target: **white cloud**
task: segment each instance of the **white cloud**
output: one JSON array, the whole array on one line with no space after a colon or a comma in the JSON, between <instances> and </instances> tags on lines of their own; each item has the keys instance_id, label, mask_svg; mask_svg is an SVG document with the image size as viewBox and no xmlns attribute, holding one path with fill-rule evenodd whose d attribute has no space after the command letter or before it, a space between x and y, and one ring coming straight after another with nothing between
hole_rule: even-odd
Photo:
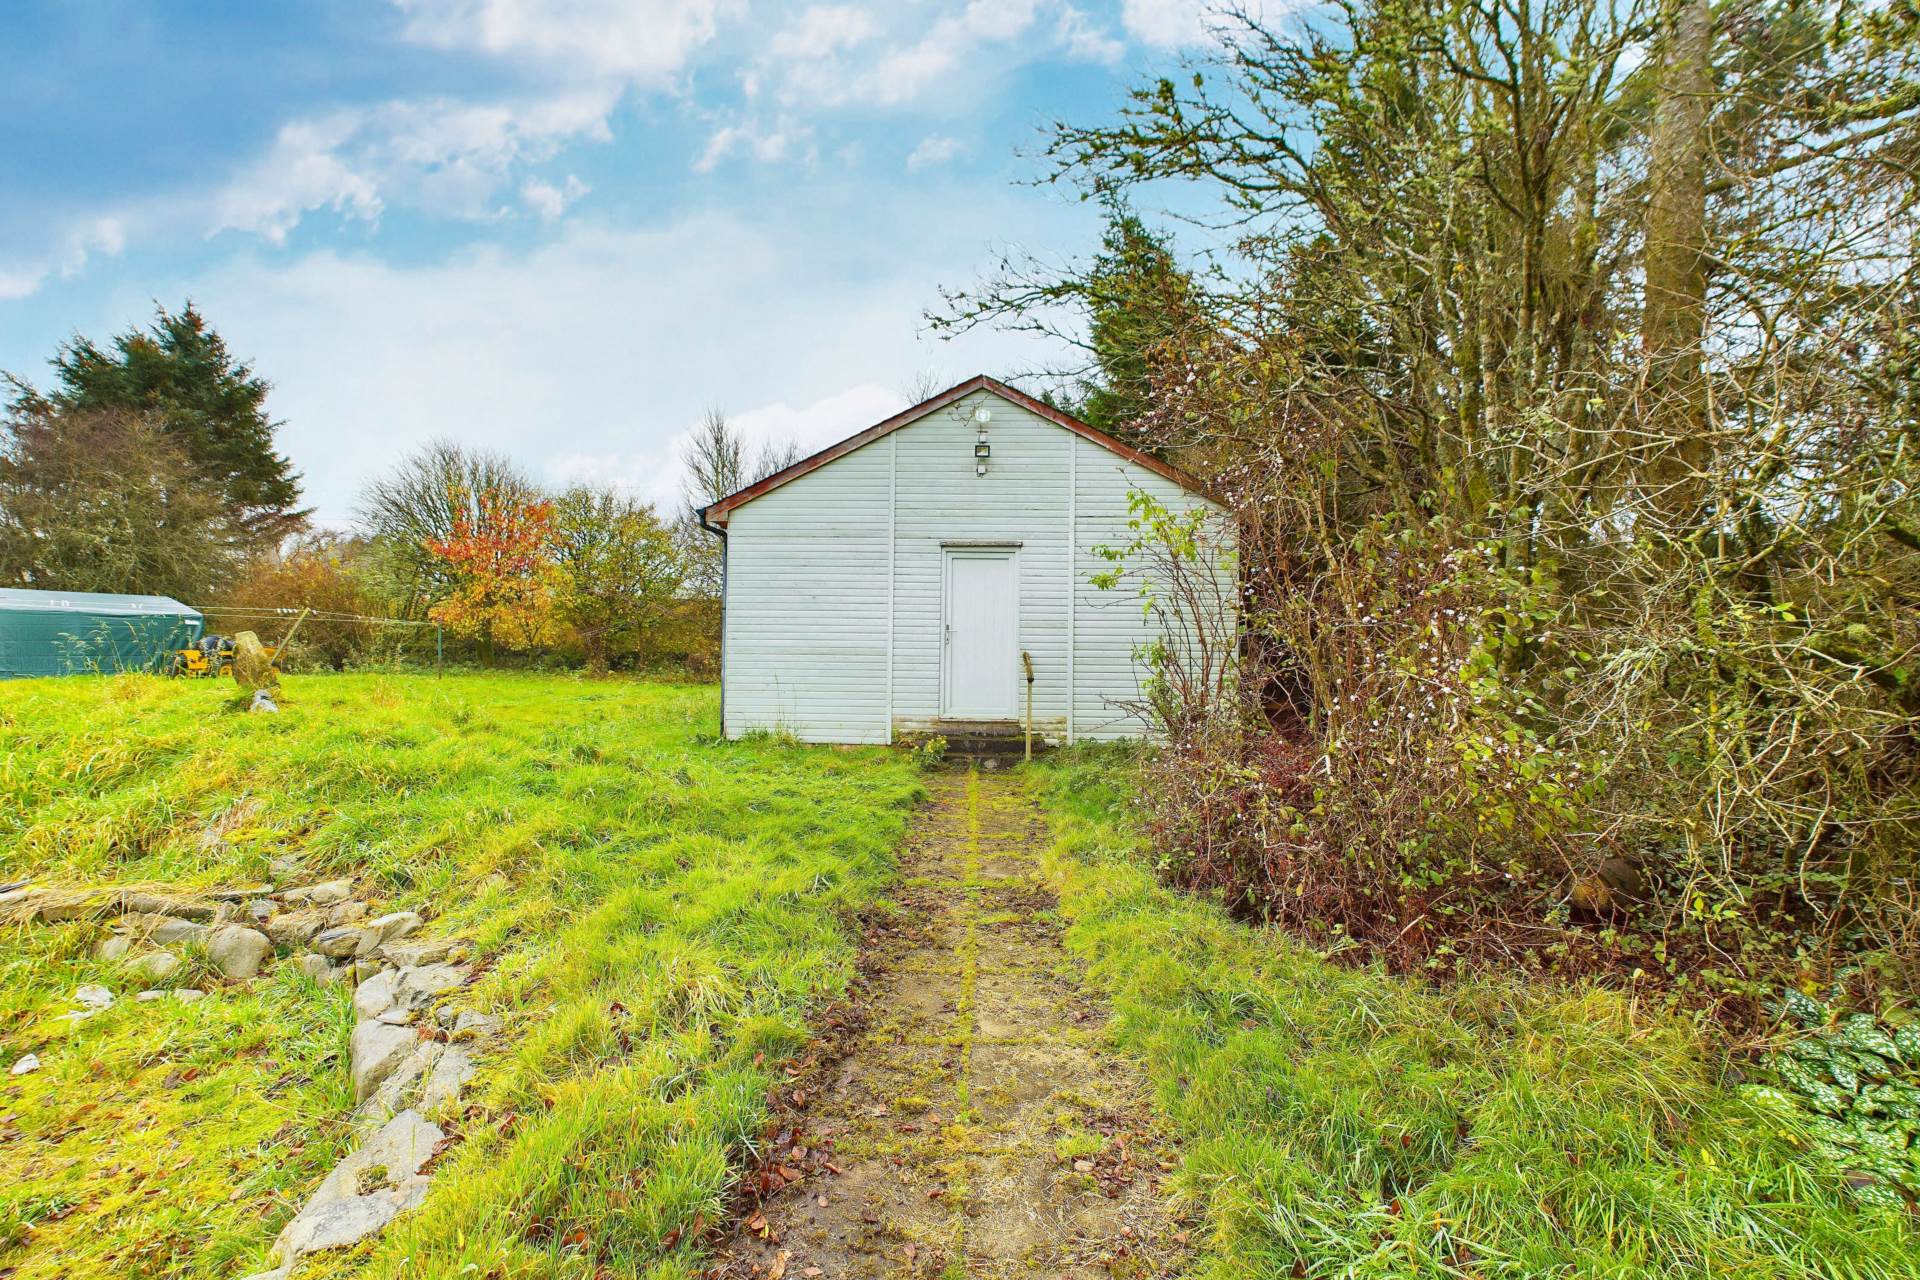
<instances>
[{"instance_id":1,"label":"white cloud","mask_svg":"<svg viewBox=\"0 0 1920 1280\"><path fill-rule=\"evenodd\" d=\"M45 266L29 265L0 266L0 301L16 300L30 296L38 290L48 275L48 270Z\"/></svg>"},{"instance_id":2,"label":"white cloud","mask_svg":"<svg viewBox=\"0 0 1920 1280\"><path fill-rule=\"evenodd\" d=\"M522 201L543 220L550 221L558 218L574 203L590 191L590 187L574 175L569 174L561 185L557 186L540 179L529 179L521 188Z\"/></svg>"},{"instance_id":3,"label":"white cloud","mask_svg":"<svg viewBox=\"0 0 1920 1280\"><path fill-rule=\"evenodd\" d=\"M777 60L822 58L864 43L874 37L879 28L870 12L855 5L813 5L802 12L799 18L774 35L767 49L769 56Z\"/></svg>"},{"instance_id":4,"label":"white cloud","mask_svg":"<svg viewBox=\"0 0 1920 1280\"><path fill-rule=\"evenodd\" d=\"M307 213L324 208L348 218L375 222L389 205L398 204L438 215L471 219L501 214L501 198L523 166L548 160L568 143L609 140L608 118L620 93L612 86L511 101L473 103L444 99L393 101L366 108L346 108L283 125L268 152L243 170L212 198L208 230L233 229L255 233L280 244Z\"/></svg>"},{"instance_id":5,"label":"white cloud","mask_svg":"<svg viewBox=\"0 0 1920 1280\"><path fill-rule=\"evenodd\" d=\"M923 169L948 164L962 152L964 146L959 139L947 135L933 134L923 139L909 155L906 161L906 167L909 172L916 172Z\"/></svg>"},{"instance_id":6,"label":"white cloud","mask_svg":"<svg viewBox=\"0 0 1920 1280\"><path fill-rule=\"evenodd\" d=\"M964 7L928 25L913 23L918 14L899 6L887 10L895 20L888 39L877 39L873 20L860 21L843 6L807 10L770 42L766 53L742 80L750 96L769 90L782 102L796 109L860 104L896 107L915 102L945 87L973 94L1004 54L991 48L1007 45L1032 31L1045 0L968 0Z\"/></svg>"},{"instance_id":7,"label":"white cloud","mask_svg":"<svg viewBox=\"0 0 1920 1280\"><path fill-rule=\"evenodd\" d=\"M1168 50L1217 44L1222 31L1231 29L1241 14L1257 22L1271 22L1298 5L1291 0L1122 0L1121 23L1129 35L1147 45Z\"/></svg>"},{"instance_id":8,"label":"white cloud","mask_svg":"<svg viewBox=\"0 0 1920 1280\"><path fill-rule=\"evenodd\" d=\"M712 134L694 166L696 172L710 172L731 155L745 154L762 163L770 163L790 158L798 158L811 162L816 153L812 129L783 118L770 128L751 123L739 123L721 127Z\"/></svg>"},{"instance_id":9,"label":"white cloud","mask_svg":"<svg viewBox=\"0 0 1920 1280\"><path fill-rule=\"evenodd\" d=\"M751 449L766 444L781 446L790 443L798 446L804 457L877 423L908 406L902 393L870 381L796 407L782 400L730 415L729 421Z\"/></svg>"},{"instance_id":10,"label":"white cloud","mask_svg":"<svg viewBox=\"0 0 1920 1280\"><path fill-rule=\"evenodd\" d=\"M664 84L679 74L694 53L714 38L722 18L739 7L735 0L394 0L407 19L402 32L410 40L435 47L466 50L549 65L577 78L582 72L613 76L644 84Z\"/></svg>"},{"instance_id":11,"label":"white cloud","mask_svg":"<svg viewBox=\"0 0 1920 1280\"><path fill-rule=\"evenodd\" d=\"M616 478L643 497L672 505L680 487L677 441L710 403L724 406L754 439L791 435L816 448L900 408L913 372L936 363L960 376L981 371L1013 375L1040 362L1069 362L1072 355L1027 335L981 332L944 344L919 333L937 282L971 279L978 246L1012 215L1004 195L960 211L940 202L902 206L881 220L920 233L850 279L820 237L780 218L756 226L731 213L707 213L646 230L614 229L572 217L547 244L518 253L487 246L428 264L394 265L364 253L315 252L284 262L242 257L215 273L163 288L168 297L189 291L274 385L270 407L286 424L279 442L305 473L307 494L323 522L345 523L360 485L421 443L440 435L514 454L547 479ZM144 283L117 304L129 319L145 313L151 286Z\"/></svg>"},{"instance_id":12,"label":"white cloud","mask_svg":"<svg viewBox=\"0 0 1920 1280\"><path fill-rule=\"evenodd\" d=\"M904 396L874 383L863 383L798 406L782 400L725 415L751 457L763 446L796 446L801 456L809 455L890 416L907 405ZM661 446L635 452L565 454L551 462L545 472L553 484L612 485L654 505L662 512L678 512L682 500L685 472L681 460L695 430L692 420Z\"/></svg>"},{"instance_id":13,"label":"white cloud","mask_svg":"<svg viewBox=\"0 0 1920 1280\"><path fill-rule=\"evenodd\" d=\"M1056 37L1066 54L1072 59L1110 64L1117 62L1125 54L1125 44L1096 26L1084 12L1071 5L1064 5L1060 11L1056 26Z\"/></svg>"},{"instance_id":14,"label":"white cloud","mask_svg":"<svg viewBox=\"0 0 1920 1280\"><path fill-rule=\"evenodd\" d=\"M82 218L55 232L51 240L41 240L38 252L31 250L9 262L0 262L0 301L20 299L34 295L54 274L66 279L78 275L94 258L118 256L126 247L127 227L124 215L99 214Z\"/></svg>"}]
</instances>

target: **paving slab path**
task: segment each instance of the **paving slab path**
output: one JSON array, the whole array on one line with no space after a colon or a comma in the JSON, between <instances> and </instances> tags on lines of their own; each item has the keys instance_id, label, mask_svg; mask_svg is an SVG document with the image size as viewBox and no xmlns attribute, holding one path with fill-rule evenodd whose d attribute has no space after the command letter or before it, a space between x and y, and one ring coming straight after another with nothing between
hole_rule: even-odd
<instances>
[{"instance_id":1,"label":"paving slab path","mask_svg":"<svg viewBox=\"0 0 1920 1280\"><path fill-rule=\"evenodd\" d=\"M764 1195L719 1250L714 1276L768 1280L866 1280L879 1277L1156 1277L1175 1274L1186 1255L1186 1231L1167 1206L1162 1183L1174 1163L1174 1151L1154 1129L1141 1081L1129 1063L1104 1049L1102 1013L1063 950L1055 900L1041 877L1040 854L1050 837L1044 817L1017 781L1003 774L955 771L939 775L908 837L895 913L869 927L866 975L852 1004L831 1012L836 1048L802 1066L780 1096L782 1123L755 1184Z\"/></svg>"}]
</instances>

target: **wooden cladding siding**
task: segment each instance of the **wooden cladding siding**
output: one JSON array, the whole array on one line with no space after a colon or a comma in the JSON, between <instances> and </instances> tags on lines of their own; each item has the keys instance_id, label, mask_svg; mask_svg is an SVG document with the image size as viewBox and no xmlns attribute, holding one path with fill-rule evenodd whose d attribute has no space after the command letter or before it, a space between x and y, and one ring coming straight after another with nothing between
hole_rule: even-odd
<instances>
[{"instance_id":1,"label":"wooden cladding siding","mask_svg":"<svg viewBox=\"0 0 1920 1280\"><path fill-rule=\"evenodd\" d=\"M847 455L803 481L777 489L736 512L729 526L723 653L725 732L732 738L753 730L790 732L804 741L868 743L890 742L886 697L889 506L887 451L884 447Z\"/></svg>"},{"instance_id":2,"label":"wooden cladding siding","mask_svg":"<svg viewBox=\"0 0 1920 1280\"><path fill-rule=\"evenodd\" d=\"M1033 657L1035 730L1054 740L1140 736L1148 727L1129 712L1144 679L1135 650L1154 635L1134 585L1103 592L1088 579L1110 567L1093 549L1127 542L1128 493L1137 486L1170 505L1208 502L1175 482L988 390L976 391L736 507L728 513L728 573L723 665L726 732L787 731L804 741L874 743L933 728L942 717L944 564L952 543L988 544L1012 547L1018 582L1018 646ZM983 403L991 410L989 473L975 475L973 411Z\"/></svg>"}]
</instances>

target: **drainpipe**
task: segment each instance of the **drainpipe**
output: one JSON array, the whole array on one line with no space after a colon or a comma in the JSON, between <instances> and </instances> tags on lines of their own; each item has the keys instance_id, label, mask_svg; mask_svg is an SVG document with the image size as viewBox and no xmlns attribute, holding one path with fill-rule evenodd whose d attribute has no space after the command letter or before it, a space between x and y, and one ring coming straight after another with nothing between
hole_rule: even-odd
<instances>
[{"instance_id":1,"label":"drainpipe","mask_svg":"<svg viewBox=\"0 0 1920 1280\"><path fill-rule=\"evenodd\" d=\"M722 544L722 610L720 644L721 685L720 702L721 736L725 740L725 632L728 603L728 590L729 544L725 528L710 523L706 517L710 506L700 508L697 513L697 520L701 528L719 538Z\"/></svg>"}]
</instances>

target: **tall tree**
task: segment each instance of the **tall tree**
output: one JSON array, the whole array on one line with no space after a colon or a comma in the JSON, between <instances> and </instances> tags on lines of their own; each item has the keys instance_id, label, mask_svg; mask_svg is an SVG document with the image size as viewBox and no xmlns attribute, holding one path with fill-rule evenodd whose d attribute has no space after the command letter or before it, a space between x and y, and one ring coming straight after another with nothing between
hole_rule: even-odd
<instances>
[{"instance_id":1,"label":"tall tree","mask_svg":"<svg viewBox=\"0 0 1920 1280\"><path fill-rule=\"evenodd\" d=\"M580 638L590 669L604 673L616 655L629 654L644 662L647 639L673 609L686 573L685 559L670 530L656 516L652 507L614 491L580 486L568 490L554 502L552 553L557 570L557 599L560 616Z\"/></svg>"},{"instance_id":2,"label":"tall tree","mask_svg":"<svg viewBox=\"0 0 1920 1280\"><path fill-rule=\"evenodd\" d=\"M1149 228L1128 206L1110 199L1101 249L1086 275L1083 300L1088 316L1088 341L1098 372L1089 380L1080 415L1092 426L1121 434L1149 411L1154 363L1175 355L1186 332L1198 320L1193 276L1177 261L1169 238Z\"/></svg>"},{"instance_id":3,"label":"tall tree","mask_svg":"<svg viewBox=\"0 0 1920 1280\"><path fill-rule=\"evenodd\" d=\"M142 414L110 409L60 410L42 403L28 407L15 404L0 435L0 583L26 588L175 596L190 603L203 602L234 571L248 539L233 522L220 490L195 468L179 438Z\"/></svg>"},{"instance_id":4,"label":"tall tree","mask_svg":"<svg viewBox=\"0 0 1920 1280\"><path fill-rule=\"evenodd\" d=\"M763 441L757 449L751 449L719 408L707 409L682 448L684 513L679 528L682 547L688 563L687 587L695 594L716 598L720 592L721 561L717 542L698 527L698 515L703 508L793 464L802 456L794 441Z\"/></svg>"},{"instance_id":5,"label":"tall tree","mask_svg":"<svg viewBox=\"0 0 1920 1280\"><path fill-rule=\"evenodd\" d=\"M378 588L392 600L391 608L418 618L453 591L457 583L445 559L430 552L429 543L450 541L461 526L483 532L491 515L537 498L537 488L516 463L500 454L470 448L448 440L434 440L407 457L390 472L370 482L361 493L357 512L361 529L370 541ZM493 494L497 502L491 508L481 499Z\"/></svg>"},{"instance_id":6,"label":"tall tree","mask_svg":"<svg viewBox=\"0 0 1920 1280\"><path fill-rule=\"evenodd\" d=\"M268 547L304 526L308 512L299 508L300 479L287 458L275 449L276 425L264 407L270 384L255 374L250 364L238 361L190 301L178 313L158 308L153 324L118 335L104 348L81 336L64 345L53 361L56 384L43 395L21 379L9 377L17 413L47 407L61 411L121 411L141 414L181 444L188 460L201 476L219 486L231 520L257 548Z\"/></svg>"},{"instance_id":7,"label":"tall tree","mask_svg":"<svg viewBox=\"0 0 1920 1280\"><path fill-rule=\"evenodd\" d=\"M456 516L449 536L427 540L426 549L444 564L453 585L451 591L431 608L428 617L459 633L480 640L483 654L490 658L496 641L515 649L529 648L552 639L557 578L551 556L553 503L489 489L476 495L472 508Z\"/></svg>"},{"instance_id":8,"label":"tall tree","mask_svg":"<svg viewBox=\"0 0 1920 1280\"><path fill-rule=\"evenodd\" d=\"M1244 887L1277 912L1403 945L1448 932L1418 885L1439 885L1449 901L1505 896L1526 920L1619 848L1647 861L1669 896L1657 905L1668 939L1715 947L1717 964L1789 918L1869 935L1920 971L1908 893L1920 796L1912 766L1920 653L1920 487L1915 470L1920 20L1897 0L1355 0L1270 24L1243 16L1189 73L1141 85L1115 120L1055 129L1052 177L1097 200L1149 189L1214 225L1202 324L1171 333L1175 358L1148 362L1142 443L1192 453L1238 516L1246 601L1249 743L1274 728L1313 770L1293 794L1315 797L1293 834L1202 861L1213 868L1246 854ZM1096 270L1061 280L1030 266L957 301L950 327L988 318L1041 328L1058 303L1097 297ZM1549 759L1582 793L1565 807L1534 784ZM1764 924L1751 934L1696 914L1702 900ZM1538 741L1529 766L1501 764L1499 742Z\"/></svg>"},{"instance_id":9,"label":"tall tree","mask_svg":"<svg viewBox=\"0 0 1920 1280\"><path fill-rule=\"evenodd\" d=\"M1709 0L1671 0L1662 13L1663 31L1650 153L1645 241L1643 340L1647 355L1648 418L1644 434L1652 445L1647 481L1655 489L1655 504L1678 524L1693 524L1706 466L1709 405L1703 358L1707 305L1707 210L1708 122L1713 99L1711 44L1713 21Z\"/></svg>"}]
</instances>

